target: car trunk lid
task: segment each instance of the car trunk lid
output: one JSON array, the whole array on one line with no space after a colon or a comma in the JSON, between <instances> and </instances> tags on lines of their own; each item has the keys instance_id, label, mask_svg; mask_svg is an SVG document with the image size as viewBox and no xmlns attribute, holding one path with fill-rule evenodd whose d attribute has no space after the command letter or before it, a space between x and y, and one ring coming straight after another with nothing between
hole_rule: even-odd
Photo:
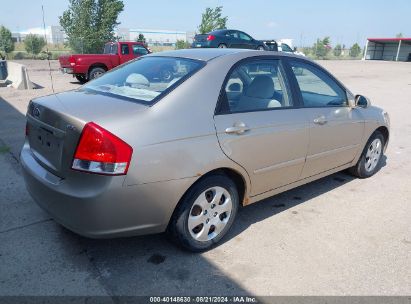
<instances>
[{"instance_id":1,"label":"car trunk lid","mask_svg":"<svg viewBox=\"0 0 411 304\"><path fill-rule=\"evenodd\" d=\"M197 34L199 35L195 35L194 40L195 43L200 42L205 42L207 41L207 37L210 35L207 34Z\"/></svg>"},{"instance_id":2,"label":"car trunk lid","mask_svg":"<svg viewBox=\"0 0 411 304\"><path fill-rule=\"evenodd\" d=\"M108 125L113 125L113 120L123 120L149 107L133 102L121 100L106 96L79 91L72 91L53 95L46 96L32 101L29 106L27 114L27 136L33 155L41 165L54 174L62 178L66 177L67 173L71 168L74 154L84 125L89 122L94 122L104 127Z\"/></svg>"}]
</instances>

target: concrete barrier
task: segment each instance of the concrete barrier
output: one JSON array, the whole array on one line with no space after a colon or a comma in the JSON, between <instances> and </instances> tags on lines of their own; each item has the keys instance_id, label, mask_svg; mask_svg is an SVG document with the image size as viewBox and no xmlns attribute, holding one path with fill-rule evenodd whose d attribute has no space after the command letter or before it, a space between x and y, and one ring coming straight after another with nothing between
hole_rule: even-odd
<instances>
[{"instance_id":1,"label":"concrete barrier","mask_svg":"<svg viewBox=\"0 0 411 304\"><path fill-rule=\"evenodd\" d=\"M31 82L29 78L28 73L26 66L23 65L15 62L7 61L7 67L8 75L6 81L14 88L21 90L34 89L36 86Z\"/></svg>"}]
</instances>

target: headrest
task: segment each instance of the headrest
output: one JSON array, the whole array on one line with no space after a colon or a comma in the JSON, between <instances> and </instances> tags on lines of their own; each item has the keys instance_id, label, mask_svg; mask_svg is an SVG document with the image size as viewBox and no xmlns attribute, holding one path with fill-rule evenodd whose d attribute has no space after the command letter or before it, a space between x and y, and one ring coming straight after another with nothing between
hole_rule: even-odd
<instances>
[{"instance_id":1,"label":"headrest","mask_svg":"<svg viewBox=\"0 0 411 304\"><path fill-rule=\"evenodd\" d=\"M268 99L273 97L274 93L274 83L271 77L270 77L266 75L257 75L253 80L247 90L246 95L249 97L251 97L263 99Z\"/></svg>"},{"instance_id":2,"label":"headrest","mask_svg":"<svg viewBox=\"0 0 411 304\"><path fill-rule=\"evenodd\" d=\"M148 79L143 75L142 74L132 73L127 77L126 82L128 84L132 87L135 88L145 88L150 86L150 83Z\"/></svg>"}]
</instances>

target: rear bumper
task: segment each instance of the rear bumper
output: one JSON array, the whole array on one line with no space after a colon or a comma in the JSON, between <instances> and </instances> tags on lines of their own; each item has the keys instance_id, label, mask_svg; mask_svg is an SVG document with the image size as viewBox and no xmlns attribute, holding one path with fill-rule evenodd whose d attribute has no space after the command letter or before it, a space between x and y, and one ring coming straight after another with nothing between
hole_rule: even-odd
<instances>
[{"instance_id":1,"label":"rear bumper","mask_svg":"<svg viewBox=\"0 0 411 304\"><path fill-rule=\"evenodd\" d=\"M74 74L74 72L73 68L69 68L63 67L59 69L61 73L66 74Z\"/></svg>"},{"instance_id":2,"label":"rear bumper","mask_svg":"<svg viewBox=\"0 0 411 304\"><path fill-rule=\"evenodd\" d=\"M191 48L214 48L218 46L212 45L214 44L208 41L205 42L194 42L191 44Z\"/></svg>"},{"instance_id":3,"label":"rear bumper","mask_svg":"<svg viewBox=\"0 0 411 304\"><path fill-rule=\"evenodd\" d=\"M67 66L61 65L59 69L63 74L87 74L88 72L88 66L76 64L77 65L71 66Z\"/></svg>"},{"instance_id":4,"label":"rear bumper","mask_svg":"<svg viewBox=\"0 0 411 304\"><path fill-rule=\"evenodd\" d=\"M193 182L189 179L171 181L130 186L123 186L124 176L111 177L83 173L73 171L67 179L62 179L52 174L38 163L32 154L26 141L20 156L27 190L39 206L47 212L53 219L67 228L83 236L94 238L106 238L159 233L165 231L180 195L178 190L182 191Z\"/></svg>"}]
</instances>

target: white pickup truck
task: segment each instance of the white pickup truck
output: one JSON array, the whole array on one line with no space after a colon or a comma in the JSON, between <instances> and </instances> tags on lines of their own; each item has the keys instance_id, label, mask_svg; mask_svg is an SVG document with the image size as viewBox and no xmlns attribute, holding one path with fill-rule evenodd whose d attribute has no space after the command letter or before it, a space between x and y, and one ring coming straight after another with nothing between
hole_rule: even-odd
<instances>
[{"instance_id":1,"label":"white pickup truck","mask_svg":"<svg viewBox=\"0 0 411 304\"><path fill-rule=\"evenodd\" d=\"M274 51L291 53L297 55L304 56L305 58L305 54L301 52L297 51L297 49L296 48L292 48L285 42L281 40L276 40L272 39L270 40L263 40L263 41L266 45L270 51Z\"/></svg>"}]
</instances>

